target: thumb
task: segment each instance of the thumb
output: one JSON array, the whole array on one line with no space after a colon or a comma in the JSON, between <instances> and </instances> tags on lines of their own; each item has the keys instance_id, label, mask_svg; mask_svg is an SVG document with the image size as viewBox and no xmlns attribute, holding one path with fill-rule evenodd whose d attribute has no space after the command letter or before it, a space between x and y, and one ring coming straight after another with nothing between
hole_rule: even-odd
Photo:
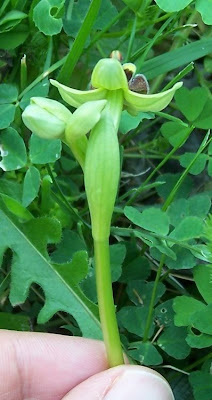
<instances>
[{"instance_id":1,"label":"thumb","mask_svg":"<svg viewBox=\"0 0 212 400\"><path fill-rule=\"evenodd\" d=\"M158 373L146 367L134 366L117 366L119 367L112 368L97 374L89 378L70 391L62 400L132 400L174 400L174 396L170 387L166 380Z\"/></svg>"}]
</instances>

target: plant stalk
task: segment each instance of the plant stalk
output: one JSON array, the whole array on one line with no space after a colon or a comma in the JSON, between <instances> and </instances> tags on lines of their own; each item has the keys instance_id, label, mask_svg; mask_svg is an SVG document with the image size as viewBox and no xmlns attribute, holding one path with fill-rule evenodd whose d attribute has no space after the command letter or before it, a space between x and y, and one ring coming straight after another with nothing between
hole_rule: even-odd
<instances>
[{"instance_id":1,"label":"plant stalk","mask_svg":"<svg viewBox=\"0 0 212 400\"><path fill-rule=\"evenodd\" d=\"M113 299L112 282L111 278L110 261L109 243L109 239L105 239L107 240L101 241L94 240L95 267L96 271L96 280L98 300L99 309L100 317L105 345L108 359L109 366L112 367L122 364L124 364L123 353L116 319L115 308Z\"/></svg>"},{"instance_id":2,"label":"plant stalk","mask_svg":"<svg viewBox=\"0 0 212 400\"><path fill-rule=\"evenodd\" d=\"M116 317L112 286L110 262L109 235L102 236L101 221L99 221L100 227L97 232L101 235L93 235L94 241L94 250L96 274L96 281L98 301L99 311L103 334L109 366L112 367L124 364L123 353L119 333ZM114 128L112 131L114 135L117 135L123 103L123 95L121 90L115 90L113 91L108 91L107 98L108 101L105 112L107 112L110 119L112 119ZM107 196L110 196L110 186L113 193L114 188L109 183ZM120 169L116 164L116 157L115 160L110 160L115 162L114 167ZM105 152L107 147L107 140L105 143ZM104 133L108 133L106 127ZM110 213L107 218L111 218Z\"/></svg>"}]
</instances>

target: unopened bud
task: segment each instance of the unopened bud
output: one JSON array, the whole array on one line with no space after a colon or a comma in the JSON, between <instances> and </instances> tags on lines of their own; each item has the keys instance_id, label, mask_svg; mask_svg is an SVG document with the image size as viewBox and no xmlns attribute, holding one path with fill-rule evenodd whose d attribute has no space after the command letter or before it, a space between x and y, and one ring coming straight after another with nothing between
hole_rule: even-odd
<instances>
[{"instance_id":1,"label":"unopened bud","mask_svg":"<svg viewBox=\"0 0 212 400\"><path fill-rule=\"evenodd\" d=\"M54 139L63 137L65 131L66 125L72 115L72 114L67 108L57 101L40 97L33 97L30 104L24 111L22 115L23 121L26 126L35 134L42 138L49 139Z\"/></svg>"}]
</instances>

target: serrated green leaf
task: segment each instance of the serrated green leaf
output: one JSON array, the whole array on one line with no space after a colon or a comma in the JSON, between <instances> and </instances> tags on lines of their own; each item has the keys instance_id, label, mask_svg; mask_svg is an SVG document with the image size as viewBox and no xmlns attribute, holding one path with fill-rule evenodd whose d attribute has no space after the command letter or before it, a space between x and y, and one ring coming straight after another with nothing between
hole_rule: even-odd
<instances>
[{"instance_id":1,"label":"serrated green leaf","mask_svg":"<svg viewBox=\"0 0 212 400\"><path fill-rule=\"evenodd\" d=\"M0 163L0 168L1 168L5 171L10 171L19 169L25 166L27 161L27 157L26 150L24 142L22 138L15 129L11 128L8 128L1 133L1 144L0 149L2 160Z\"/></svg>"},{"instance_id":2,"label":"serrated green leaf","mask_svg":"<svg viewBox=\"0 0 212 400\"><path fill-rule=\"evenodd\" d=\"M158 6L163 10L167 12L175 12L179 11L183 9L193 1L191 0L179 0L176 2L172 0L173 1L167 0L155 0Z\"/></svg>"},{"instance_id":3,"label":"serrated green leaf","mask_svg":"<svg viewBox=\"0 0 212 400\"><path fill-rule=\"evenodd\" d=\"M196 0L196 10L201 14L203 22L208 25L212 25L212 1L210 0Z\"/></svg>"},{"instance_id":4,"label":"serrated green leaf","mask_svg":"<svg viewBox=\"0 0 212 400\"><path fill-rule=\"evenodd\" d=\"M192 216L189 216L184 218L170 234L169 237L182 241L186 241L191 239L200 237L203 232L203 222L200 218Z\"/></svg>"},{"instance_id":5,"label":"serrated green leaf","mask_svg":"<svg viewBox=\"0 0 212 400\"><path fill-rule=\"evenodd\" d=\"M152 232L158 233L162 235L167 235L169 231L169 218L167 214L158 208L152 207L149 208L145 210L141 213L136 209L132 207L125 207L124 212L127 218L130 220L135 224L143 228Z\"/></svg>"},{"instance_id":6,"label":"serrated green leaf","mask_svg":"<svg viewBox=\"0 0 212 400\"><path fill-rule=\"evenodd\" d=\"M29 148L29 154L31 162L35 164L41 164L52 163L56 161L60 158L62 145L61 147L61 141L58 139L53 140L49 140L43 139L33 134L32 134L30 139Z\"/></svg>"},{"instance_id":7,"label":"serrated green leaf","mask_svg":"<svg viewBox=\"0 0 212 400\"><path fill-rule=\"evenodd\" d=\"M212 375L209 373L201 371L195 371L190 373L189 377L189 381L192 387L194 395L195 400L212 400Z\"/></svg>"},{"instance_id":8,"label":"serrated green leaf","mask_svg":"<svg viewBox=\"0 0 212 400\"><path fill-rule=\"evenodd\" d=\"M82 250L82 251L75 252L73 256L72 261L64 264L54 264L54 268L61 276L69 286L73 286L73 283L77 285L85 278L88 272L88 256L86 251Z\"/></svg>"},{"instance_id":9,"label":"serrated green leaf","mask_svg":"<svg viewBox=\"0 0 212 400\"><path fill-rule=\"evenodd\" d=\"M24 178L23 186L22 203L24 207L27 207L35 198L38 194L39 189L40 185L40 174L39 170L35 167L31 165L29 169L28 169Z\"/></svg>"},{"instance_id":10,"label":"serrated green leaf","mask_svg":"<svg viewBox=\"0 0 212 400\"><path fill-rule=\"evenodd\" d=\"M58 245L56 245L56 250L52 253L51 258L52 259L54 263L65 263L70 261L74 255L74 253L78 252L82 250L86 250L86 246L85 243L80 237L77 233L69 229L64 229L63 232L62 239Z\"/></svg>"},{"instance_id":11,"label":"serrated green leaf","mask_svg":"<svg viewBox=\"0 0 212 400\"><path fill-rule=\"evenodd\" d=\"M0 104L12 103L16 101L18 96L18 92L17 87L11 84L0 84Z\"/></svg>"},{"instance_id":12,"label":"serrated green leaf","mask_svg":"<svg viewBox=\"0 0 212 400\"><path fill-rule=\"evenodd\" d=\"M34 7L33 14L33 20L38 29L46 35L52 36L57 34L61 31L63 23L62 22L61 13L61 9L64 4L64 0L40 0L38 4ZM60 18L58 15L59 12Z\"/></svg>"},{"instance_id":13,"label":"serrated green leaf","mask_svg":"<svg viewBox=\"0 0 212 400\"><path fill-rule=\"evenodd\" d=\"M135 281L130 281L127 286L127 293L131 301L136 305L140 305L149 306L150 301L152 296L153 286L154 288L154 282L147 282L139 280ZM162 297L166 290L165 285L160 282L159 281L156 292L155 297L154 305L158 303L159 299Z\"/></svg>"},{"instance_id":14,"label":"serrated green leaf","mask_svg":"<svg viewBox=\"0 0 212 400\"><path fill-rule=\"evenodd\" d=\"M182 140L186 139L188 136L188 135L190 128L182 126L180 123L174 122L167 122L162 125L161 130L162 134L168 141L173 147L181 144L181 146L183 145Z\"/></svg>"},{"instance_id":15,"label":"serrated green leaf","mask_svg":"<svg viewBox=\"0 0 212 400\"><path fill-rule=\"evenodd\" d=\"M196 311L203 310L206 308L205 304L199 301L192 297L184 296L178 296L174 299L173 304L173 310L174 310L176 314L174 318L175 325L179 327L182 326L188 326L192 323L190 323L191 317Z\"/></svg>"},{"instance_id":16,"label":"serrated green leaf","mask_svg":"<svg viewBox=\"0 0 212 400\"><path fill-rule=\"evenodd\" d=\"M144 307L127 306L123 308L117 313L117 317L120 324L122 326L130 332L135 334L140 337L143 337L145 329L148 313L148 307ZM154 329L153 318L151 322L151 327L149 332L149 336L150 338L153 333Z\"/></svg>"},{"instance_id":17,"label":"serrated green leaf","mask_svg":"<svg viewBox=\"0 0 212 400\"><path fill-rule=\"evenodd\" d=\"M164 332L162 333L157 342L158 346L163 350L169 355L176 359L182 359L186 358L189 354L190 352L190 348L186 342L185 338L186 340L187 331L185 328L181 327L181 328L170 325L170 326L166 328Z\"/></svg>"},{"instance_id":18,"label":"serrated green leaf","mask_svg":"<svg viewBox=\"0 0 212 400\"><path fill-rule=\"evenodd\" d=\"M1 104L0 107L0 129L4 129L8 127L14 119L15 115L15 109L16 111L15 105L11 104Z\"/></svg>"},{"instance_id":19,"label":"serrated green leaf","mask_svg":"<svg viewBox=\"0 0 212 400\"><path fill-rule=\"evenodd\" d=\"M97 317L98 313L96 306L86 298L78 286L73 282L72 286L69 286L62 276L55 270L48 257L46 247L47 243L52 242L59 241L60 237L60 225L57 221L46 217L32 220L28 223L20 225L17 222L11 215L4 211L3 203L1 204L0 219L2 228L1 231L1 244L15 250L15 255L13 259L11 275L11 285L10 300L13 305L22 304L26 299L29 291L30 285L34 282L41 286L44 291L46 301L38 316L38 323L44 323L54 315L59 310L72 314L78 323L80 328L84 335L88 337L101 338L101 331L99 322Z\"/></svg>"},{"instance_id":20,"label":"serrated green leaf","mask_svg":"<svg viewBox=\"0 0 212 400\"><path fill-rule=\"evenodd\" d=\"M196 283L197 287L203 298L207 303L211 303L212 301L212 264L203 264L201 265L197 265L194 269L193 271L195 283Z\"/></svg>"},{"instance_id":21,"label":"serrated green leaf","mask_svg":"<svg viewBox=\"0 0 212 400\"><path fill-rule=\"evenodd\" d=\"M130 344L128 351L130 356L134 359L138 361L142 365L150 366L151 365L158 365L162 363L163 362L163 358L162 357L156 348L153 344L149 342L145 343L139 342L135 342Z\"/></svg>"},{"instance_id":22,"label":"serrated green leaf","mask_svg":"<svg viewBox=\"0 0 212 400\"><path fill-rule=\"evenodd\" d=\"M204 107L208 98L208 92L206 88L199 87L195 87L191 90L185 87L182 87L176 92L175 97L176 103L182 113L186 117L188 121L193 121L198 118Z\"/></svg>"}]
</instances>

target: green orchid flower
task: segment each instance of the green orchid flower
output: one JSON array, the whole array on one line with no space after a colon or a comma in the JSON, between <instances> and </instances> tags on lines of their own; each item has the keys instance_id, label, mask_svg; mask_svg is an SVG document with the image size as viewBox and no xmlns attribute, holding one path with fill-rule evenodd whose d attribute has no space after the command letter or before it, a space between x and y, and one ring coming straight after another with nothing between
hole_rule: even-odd
<instances>
[{"instance_id":1,"label":"green orchid flower","mask_svg":"<svg viewBox=\"0 0 212 400\"><path fill-rule=\"evenodd\" d=\"M100 60L94 68L91 78L91 84L94 89L86 91L81 91L67 87L52 79L51 84L57 87L63 99L70 105L77 108L88 102L107 100L107 103L102 114L101 120L91 133L87 150L88 154L84 153L84 159L81 159L81 164L85 165L85 184L91 216L94 239L103 240L109 237L109 228L110 222L117 192L119 171L119 158L118 153L117 135L120 118L123 108L134 114L140 112L159 111L165 108L171 101L177 89L181 87L183 83L176 83L173 88L161 93L152 95L142 94L133 91L129 89L129 84L125 70L130 65L135 75L135 66L131 64L122 65L117 59L109 58ZM97 136L96 131L106 131L102 136L102 141L101 146L106 151L108 145L107 161L105 153L100 156L100 151L91 161L89 158L89 153L96 153L94 141L91 136ZM66 132L66 136L67 140L71 141L73 125L71 124ZM106 189L105 182L105 170L109 178L110 185ZM103 229L102 219L100 220L99 215L104 215L105 224ZM103 192L110 193L110 198L104 196ZM109 136L108 131L110 131L111 140L107 142ZM98 139L98 148L100 148L99 137ZM112 125L108 130L108 123ZM104 118L105 124L101 125ZM97 203L99 211L97 213ZM114 148L116 148L116 155Z\"/></svg>"},{"instance_id":2,"label":"green orchid flower","mask_svg":"<svg viewBox=\"0 0 212 400\"><path fill-rule=\"evenodd\" d=\"M84 168L85 156L87 148L87 139L86 134L96 125L100 118L101 113L107 102L107 100L102 100L90 102L81 105L73 114L63 105L57 101L40 97L32 97L30 100L30 105L26 107L22 115L23 122L33 133L42 138L47 139L60 139L70 147L74 155L82 168ZM71 128L71 135L67 134L70 130Z\"/></svg>"},{"instance_id":3,"label":"green orchid flower","mask_svg":"<svg viewBox=\"0 0 212 400\"><path fill-rule=\"evenodd\" d=\"M120 159L118 137L118 131L122 110L125 109L135 116L139 111L148 112L154 112L163 110L171 101L177 89L181 87L183 83L177 83L169 90L156 94L148 94L148 83L142 74L135 75L136 69L134 65L129 63L121 65L117 51L109 58L100 60L94 68L91 78L91 90L83 91L67 87L52 79L51 84L58 88L60 94L64 101L77 109L73 114L60 104L57 109L56 102L50 104L53 100L45 99L45 104L40 100L32 99L31 104L24 112L23 119L26 125L35 133L46 138L60 137L70 148L83 169L85 186L91 218L92 232L94 243L94 249L98 302L103 334L107 352L109 365L114 366L124 363L123 356L116 319L111 280L109 247L110 225L118 189L120 174ZM46 109L40 113L42 119L39 123L39 107ZM52 113L57 120L51 123ZM90 136L85 136L90 130Z\"/></svg>"},{"instance_id":4,"label":"green orchid flower","mask_svg":"<svg viewBox=\"0 0 212 400\"><path fill-rule=\"evenodd\" d=\"M81 107L89 102L107 100L107 103L102 111L100 120L93 128L90 134L83 160L85 188L88 201L91 218L94 243L97 289L101 323L110 367L123 363L123 357L116 320L113 300L110 270L109 245L110 225L118 188L120 173L120 158L117 134L122 110L125 109L132 114L136 114L141 111L146 112L154 112L163 110L171 101L177 89L181 87L182 83L175 84L172 89L156 94L142 94L137 91L148 91L148 83L143 75L135 75L135 66L131 64L122 65L116 57L100 60L94 68L91 78L91 84L92 90L82 91L67 87L52 79L51 84L57 87L62 98L70 105L76 108ZM71 124L66 131L67 140L71 145L72 130Z\"/></svg>"},{"instance_id":5,"label":"green orchid flower","mask_svg":"<svg viewBox=\"0 0 212 400\"><path fill-rule=\"evenodd\" d=\"M153 112L160 111L168 105L172 99L176 91L182 86L182 82L178 82L170 89L161 93L155 94L139 94L129 89L128 80L123 67L119 61L112 58L100 60L96 65L93 71L91 79L91 86L96 89L86 91L82 91L70 88L54 80L50 80L52 85L58 88L61 96L68 104L76 108L88 101L101 100L108 97L108 90L113 92L120 89L120 105L122 104L125 109L131 109L137 112L141 111L146 112ZM133 72L135 73L135 68Z\"/></svg>"}]
</instances>

